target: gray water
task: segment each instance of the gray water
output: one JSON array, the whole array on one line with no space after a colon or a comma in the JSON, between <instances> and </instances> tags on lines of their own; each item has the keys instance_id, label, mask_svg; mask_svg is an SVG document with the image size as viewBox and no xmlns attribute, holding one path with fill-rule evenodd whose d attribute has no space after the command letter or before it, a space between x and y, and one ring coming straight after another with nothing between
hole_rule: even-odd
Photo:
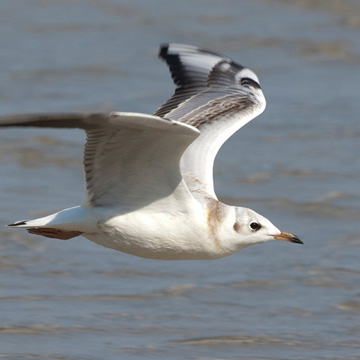
<instances>
[{"instance_id":1,"label":"gray water","mask_svg":"<svg viewBox=\"0 0 360 360\"><path fill-rule=\"evenodd\" d=\"M81 158L84 135L79 131L9 129L0 131L0 270L0 358L15 360L30 359L90 360L137 359L277 359L360 359L360 190L360 123L360 3L355 0L262 1L212 0L205 1L35 0L13 0L0 2L0 114L120 110L152 113L174 90L166 65L157 60L158 43L173 41L198 45L221 52L250 67L259 75L268 104L265 113L232 137L222 149L215 163L216 192L223 201L252 208L270 219L281 229L298 235L306 242L304 246L275 241L246 249L238 254L217 261L167 262L145 260L100 247L82 238L60 241L33 236L23 231L2 227L12 221L44 215L81 203L83 190Z\"/></svg>"}]
</instances>

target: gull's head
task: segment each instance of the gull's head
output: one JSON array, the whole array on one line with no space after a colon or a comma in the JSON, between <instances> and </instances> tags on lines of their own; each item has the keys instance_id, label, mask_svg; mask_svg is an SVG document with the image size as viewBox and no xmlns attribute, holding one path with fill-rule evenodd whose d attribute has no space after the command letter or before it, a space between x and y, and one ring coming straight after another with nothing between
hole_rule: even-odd
<instances>
[{"instance_id":1,"label":"gull's head","mask_svg":"<svg viewBox=\"0 0 360 360\"><path fill-rule=\"evenodd\" d=\"M298 237L293 234L281 231L276 227L267 219L254 211L250 209L238 207L234 207L233 215L228 217L227 222L227 227L232 226L229 245L234 247L234 252L251 245L264 243L264 242L272 240L281 240L299 244L304 244Z\"/></svg>"}]
</instances>

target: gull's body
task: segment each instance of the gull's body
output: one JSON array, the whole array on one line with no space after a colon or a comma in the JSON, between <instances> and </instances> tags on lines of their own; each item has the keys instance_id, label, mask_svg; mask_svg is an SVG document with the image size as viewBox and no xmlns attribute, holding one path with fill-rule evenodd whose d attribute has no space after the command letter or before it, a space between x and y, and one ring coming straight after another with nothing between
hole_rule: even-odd
<instances>
[{"instance_id":1,"label":"gull's body","mask_svg":"<svg viewBox=\"0 0 360 360\"><path fill-rule=\"evenodd\" d=\"M215 194L213 183L213 163L219 148L233 133L265 109L265 101L257 77L251 70L244 68L225 57L187 45L170 44L161 48L160 55L168 64L177 88L174 95L152 115L131 113L23 115L0 118L0 126L24 126L78 128L84 129L87 134L84 156L84 166L86 178L86 195L82 205L64 210L52 215L29 221L19 221L9 226L27 228L30 233L54 238L67 239L80 235L96 243L119 251L146 258L171 260L210 259L220 258L234 253L248 246L275 239L301 243L294 235L280 231L268 220L250 209L230 206L219 202Z\"/></svg>"}]
</instances>

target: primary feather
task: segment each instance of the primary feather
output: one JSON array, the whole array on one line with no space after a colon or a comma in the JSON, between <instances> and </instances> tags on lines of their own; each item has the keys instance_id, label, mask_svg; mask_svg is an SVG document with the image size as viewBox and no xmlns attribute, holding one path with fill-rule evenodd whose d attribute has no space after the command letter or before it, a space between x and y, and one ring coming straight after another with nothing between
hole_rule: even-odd
<instances>
[{"instance_id":1,"label":"primary feather","mask_svg":"<svg viewBox=\"0 0 360 360\"><path fill-rule=\"evenodd\" d=\"M201 132L200 136L193 142L185 152L181 161L181 170L187 184L191 191L195 192L199 191L216 199L213 182L213 166L216 155L223 143L234 133L251 120L264 111L266 103L256 74L250 70L222 55L192 46L177 44L168 44L161 47L159 55L168 65L174 82L177 86L174 95L155 112L156 115L188 124L198 128Z\"/></svg>"}]
</instances>

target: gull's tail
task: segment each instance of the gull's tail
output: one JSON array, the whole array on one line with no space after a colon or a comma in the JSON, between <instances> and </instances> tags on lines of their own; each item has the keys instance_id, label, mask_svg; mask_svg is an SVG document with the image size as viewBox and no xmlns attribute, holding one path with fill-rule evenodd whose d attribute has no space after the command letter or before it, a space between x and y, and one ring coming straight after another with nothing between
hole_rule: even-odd
<instances>
[{"instance_id":1,"label":"gull's tail","mask_svg":"<svg viewBox=\"0 0 360 360\"><path fill-rule=\"evenodd\" d=\"M85 214L89 211L79 206L71 208L40 218L32 220L25 220L17 221L6 226L16 228L26 228L29 233L42 236L66 240L80 235L86 232L93 232L97 229L91 229L91 223L88 214Z\"/></svg>"}]
</instances>

